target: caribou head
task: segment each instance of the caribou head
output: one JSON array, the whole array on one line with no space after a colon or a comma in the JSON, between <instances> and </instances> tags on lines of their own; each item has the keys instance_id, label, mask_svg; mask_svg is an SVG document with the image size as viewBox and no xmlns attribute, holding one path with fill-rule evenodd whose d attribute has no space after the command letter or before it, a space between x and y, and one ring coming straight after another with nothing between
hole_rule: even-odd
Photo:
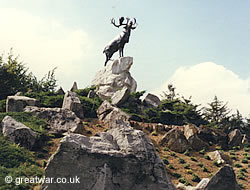
<instances>
[{"instance_id":1,"label":"caribou head","mask_svg":"<svg viewBox=\"0 0 250 190\"><path fill-rule=\"evenodd\" d=\"M116 24L114 18L111 19L111 24L118 28L121 26L124 26L124 31L121 33L108 44L104 49L103 54L104 52L106 56L105 67L107 63L110 60L114 53L118 51L119 49L119 56L122 57L123 57L123 51L125 44L129 42L129 38L130 36L131 30L134 30L137 26L136 20L135 17L132 21L131 19L127 17L125 23L124 22L124 17L120 17L119 22L119 24Z\"/></svg>"}]
</instances>

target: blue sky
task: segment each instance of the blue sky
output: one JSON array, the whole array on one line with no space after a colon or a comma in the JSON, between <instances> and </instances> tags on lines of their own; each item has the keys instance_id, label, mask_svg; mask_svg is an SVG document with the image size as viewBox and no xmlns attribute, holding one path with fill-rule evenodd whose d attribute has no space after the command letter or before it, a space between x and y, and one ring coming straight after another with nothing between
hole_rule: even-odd
<instances>
[{"instance_id":1,"label":"blue sky","mask_svg":"<svg viewBox=\"0 0 250 190\"><path fill-rule=\"evenodd\" d=\"M134 57L134 64L131 70L132 75L138 83L138 90L144 90L158 92L165 90L167 83L176 83L177 89L186 96L192 95L195 101L203 103L209 102L216 93L222 100L232 102L232 108L242 107L244 114L250 113L244 104L242 99L240 103L237 99L243 94L250 107L250 81L250 1L224 0L197 1L193 0L159 0L155 1L129 0L125 1L117 0L70 0L0 0L1 21L4 28L0 40L4 43L0 44L0 52L7 52L12 46L14 50L33 72L39 76L43 76L48 70L57 67L58 84L68 90L74 81L78 81L78 86L83 88L90 84L96 72L103 67L105 57L102 53L103 49L107 43L121 31L110 24L110 18L123 16L136 17L138 24L137 29L132 31L130 43L125 46L125 55ZM198 82L209 85L204 87L206 96L201 93L200 98L194 95L199 93L203 85L198 85L200 89L195 88ZM215 76L220 75L225 77L220 79L210 78L201 78L208 73ZM190 75L200 76L191 80L179 80L178 76L186 76L188 79ZM232 98L230 94L234 94L235 90L239 92ZM201 67L204 62L207 67ZM215 86L220 82L220 87ZM119 56L115 53L114 58ZM189 81L188 85L184 81Z\"/></svg>"}]
</instances>

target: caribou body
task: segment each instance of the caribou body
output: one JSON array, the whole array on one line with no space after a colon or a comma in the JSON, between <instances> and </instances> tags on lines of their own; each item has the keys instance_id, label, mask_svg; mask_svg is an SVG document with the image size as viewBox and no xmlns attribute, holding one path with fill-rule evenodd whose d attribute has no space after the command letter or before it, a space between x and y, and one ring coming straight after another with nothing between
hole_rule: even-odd
<instances>
[{"instance_id":1,"label":"caribou body","mask_svg":"<svg viewBox=\"0 0 250 190\"><path fill-rule=\"evenodd\" d=\"M111 19L111 23L116 27L124 26L124 30L105 47L103 53L105 53L106 56L106 60L104 65L106 66L107 62L110 60L113 55L113 54L119 50L119 56L122 57L123 57L123 51L125 44L129 42L129 41L131 30L135 29L137 25L136 23L136 19L134 17L133 21L128 18L126 18L127 22L123 24L124 18L125 17L121 17L119 20L119 25L116 24L114 18Z\"/></svg>"}]
</instances>

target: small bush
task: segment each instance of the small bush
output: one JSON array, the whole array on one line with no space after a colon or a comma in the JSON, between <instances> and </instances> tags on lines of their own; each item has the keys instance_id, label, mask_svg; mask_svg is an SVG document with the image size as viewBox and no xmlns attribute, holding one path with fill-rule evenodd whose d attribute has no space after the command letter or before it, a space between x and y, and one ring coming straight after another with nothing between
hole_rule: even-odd
<instances>
[{"instance_id":1,"label":"small bush","mask_svg":"<svg viewBox=\"0 0 250 190\"><path fill-rule=\"evenodd\" d=\"M172 173L172 176L178 179L181 177L181 174L177 173Z\"/></svg>"},{"instance_id":2,"label":"small bush","mask_svg":"<svg viewBox=\"0 0 250 190\"><path fill-rule=\"evenodd\" d=\"M235 150L229 150L230 155L235 155Z\"/></svg>"},{"instance_id":3,"label":"small bush","mask_svg":"<svg viewBox=\"0 0 250 190\"><path fill-rule=\"evenodd\" d=\"M83 109L84 116L90 118L95 118L97 117L97 113L96 112L100 105L101 105L102 101L99 97L97 97L93 99L88 98L83 96L80 96L79 98L81 102Z\"/></svg>"},{"instance_id":4,"label":"small bush","mask_svg":"<svg viewBox=\"0 0 250 190\"><path fill-rule=\"evenodd\" d=\"M208 172L208 170L204 165L202 168L203 173L204 172Z\"/></svg>"},{"instance_id":5,"label":"small bush","mask_svg":"<svg viewBox=\"0 0 250 190\"><path fill-rule=\"evenodd\" d=\"M197 176L197 175L193 173L192 176L193 176L192 179L193 182L198 182L196 183L200 182L201 178L200 180L199 176Z\"/></svg>"},{"instance_id":6,"label":"small bush","mask_svg":"<svg viewBox=\"0 0 250 190\"><path fill-rule=\"evenodd\" d=\"M236 168L241 168L243 166L241 164L237 163L234 165Z\"/></svg>"},{"instance_id":7,"label":"small bush","mask_svg":"<svg viewBox=\"0 0 250 190\"><path fill-rule=\"evenodd\" d=\"M195 162L197 162L197 159L193 157L190 158L190 159Z\"/></svg>"},{"instance_id":8,"label":"small bush","mask_svg":"<svg viewBox=\"0 0 250 190\"><path fill-rule=\"evenodd\" d=\"M184 159L180 158L179 159L179 163L183 164L186 163Z\"/></svg>"},{"instance_id":9,"label":"small bush","mask_svg":"<svg viewBox=\"0 0 250 190\"><path fill-rule=\"evenodd\" d=\"M203 163L200 162L197 164L199 167L203 167L204 166Z\"/></svg>"},{"instance_id":10,"label":"small bush","mask_svg":"<svg viewBox=\"0 0 250 190\"><path fill-rule=\"evenodd\" d=\"M185 186L188 181L183 177L181 177L181 179L180 177L178 181L181 183L185 184Z\"/></svg>"},{"instance_id":11,"label":"small bush","mask_svg":"<svg viewBox=\"0 0 250 190\"><path fill-rule=\"evenodd\" d=\"M170 169L175 169L173 165L171 164L169 164L168 167Z\"/></svg>"},{"instance_id":12,"label":"small bush","mask_svg":"<svg viewBox=\"0 0 250 190\"><path fill-rule=\"evenodd\" d=\"M184 163L184 168L186 169L190 169L190 164L186 163L185 165Z\"/></svg>"},{"instance_id":13,"label":"small bush","mask_svg":"<svg viewBox=\"0 0 250 190\"><path fill-rule=\"evenodd\" d=\"M90 86L92 87L88 87L84 89L75 90L74 92L79 96L87 97L90 90L94 90L97 88L94 86Z\"/></svg>"},{"instance_id":14,"label":"small bush","mask_svg":"<svg viewBox=\"0 0 250 190\"><path fill-rule=\"evenodd\" d=\"M216 146L216 150L222 150L222 147L220 146Z\"/></svg>"},{"instance_id":15,"label":"small bush","mask_svg":"<svg viewBox=\"0 0 250 190\"><path fill-rule=\"evenodd\" d=\"M183 155L190 156L190 154L189 150L187 150L183 153L185 154Z\"/></svg>"},{"instance_id":16,"label":"small bush","mask_svg":"<svg viewBox=\"0 0 250 190\"><path fill-rule=\"evenodd\" d=\"M234 145L233 150L240 150L240 146L235 146Z\"/></svg>"},{"instance_id":17,"label":"small bush","mask_svg":"<svg viewBox=\"0 0 250 190\"><path fill-rule=\"evenodd\" d=\"M163 160L164 164L168 165L169 163L168 159L164 158Z\"/></svg>"},{"instance_id":18,"label":"small bush","mask_svg":"<svg viewBox=\"0 0 250 190\"><path fill-rule=\"evenodd\" d=\"M215 166L220 167L221 164L219 163L215 160L214 159L213 163Z\"/></svg>"},{"instance_id":19,"label":"small bush","mask_svg":"<svg viewBox=\"0 0 250 190\"><path fill-rule=\"evenodd\" d=\"M176 154L174 152L170 152L170 155L174 157L176 157Z\"/></svg>"},{"instance_id":20,"label":"small bush","mask_svg":"<svg viewBox=\"0 0 250 190\"><path fill-rule=\"evenodd\" d=\"M158 136L157 131L155 130L150 134L153 136Z\"/></svg>"},{"instance_id":21,"label":"small bush","mask_svg":"<svg viewBox=\"0 0 250 190\"><path fill-rule=\"evenodd\" d=\"M168 147L164 147L163 151L164 150L165 151L169 151L169 148Z\"/></svg>"},{"instance_id":22,"label":"small bush","mask_svg":"<svg viewBox=\"0 0 250 190\"><path fill-rule=\"evenodd\" d=\"M245 178L243 174L241 173L240 172L237 176L237 178L241 180L245 180Z\"/></svg>"},{"instance_id":23,"label":"small bush","mask_svg":"<svg viewBox=\"0 0 250 190\"><path fill-rule=\"evenodd\" d=\"M230 158L233 160L237 160L236 156L235 155L231 155Z\"/></svg>"},{"instance_id":24,"label":"small bush","mask_svg":"<svg viewBox=\"0 0 250 190\"><path fill-rule=\"evenodd\" d=\"M249 152L250 151L250 147L245 147L244 150L245 152Z\"/></svg>"},{"instance_id":25,"label":"small bush","mask_svg":"<svg viewBox=\"0 0 250 190\"><path fill-rule=\"evenodd\" d=\"M241 162L245 164L249 163L247 162L249 161L245 158L244 160L243 158Z\"/></svg>"},{"instance_id":26,"label":"small bush","mask_svg":"<svg viewBox=\"0 0 250 190\"><path fill-rule=\"evenodd\" d=\"M247 173L247 170L245 168L241 168L240 171L242 173Z\"/></svg>"},{"instance_id":27,"label":"small bush","mask_svg":"<svg viewBox=\"0 0 250 190\"><path fill-rule=\"evenodd\" d=\"M189 174L193 174L193 171L191 169L187 169L186 172Z\"/></svg>"},{"instance_id":28,"label":"small bush","mask_svg":"<svg viewBox=\"0 0 250 190\"><path fill-rule=\"evenodd\" d=\"M206 150L205 149L204 147L203 149L198 152L203 155L204 155Z\"/></svg>"},{"instance_id":29,"label":"small bush","mask_svg":"<svg viewBox=\"0 0 250 190\"><path fill-rule=\"evenodd\" d=\"M208 155L205 155L204 158L208 160L212 160L211 159Z\"/></svg>"}]
</instances>

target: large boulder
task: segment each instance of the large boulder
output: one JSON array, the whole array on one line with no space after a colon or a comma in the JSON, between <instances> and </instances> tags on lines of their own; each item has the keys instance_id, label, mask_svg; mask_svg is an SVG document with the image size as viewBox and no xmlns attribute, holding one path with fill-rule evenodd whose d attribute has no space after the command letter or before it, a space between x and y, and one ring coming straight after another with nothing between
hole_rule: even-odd
<instances>
[{"instance_id":1,"label":"large boulder","mask_svg":"<svg viewBox=\"0 0 250 190\"><path fill-rule=\"evenodd\" d=\"M226 165L223 167L212 177L207 185L204 190L239 190L241 189L238 184L236 180L234 171L232 167L228 165Z\"/></svg>"},{"instance_id":2,"label":"large boulder","mask_svg":"<svg viewBox=\"0 0 250 190\"><path fill-rule=\"evenodd\" d=\"M144 97L143 103L144 103L150 107L156 108L157 107L160 105L161 105L161 101L160 100L157 96L150 93L149 92L145 98Z\"/></svg>"},{"instance_id":3,"label":"large boulder","mask_svg":"<svg viewBox=\"0 0 250 190\"><path fill-rule=\"evenodd\" d=\"M241 132L237 129L234 129L233 131L228 134L229 140L228 144L229 144L230 147L237 146L242 146L242 142L243 136Z\"/></svg>"},{"instance_id":4,"label":"large boulder","mask_svg":"<svg viewBox=\"0 0 250 190\"><path fill-rule=\"evenodd\" d=\"M189 148L189 144L187 140L182 131L177 128L173 128L164 135L160 141L160 144L167 147L176 152L182 153L188 149Z\"/></svg>"},{"instance_id":5,"label":"large boulder","mask_svg":"<svg viewBox=\"0 0 250 190\"><path fill-rule=\"evenodd\" d=\"M232 161L229 156L228 156L221 151L215 150L217 151L209 152L208 155L211 159L212 160L216 161L218 164L223 164L227 163L228 164L232 164Z\"/></svg>"},{"instance_id":6,"label":"large boulder","mask_svg":"<svg viewBox=\"0 0 250 190\"><path fill-rule=\"evenodd\" d=\"M211 142L211 143L220 145L223 149L227 149L228 147L228 143L229 139L227 134L217 129L214 129L210 127L200 125L198 129L198 134L197 134L200 139L205 142Z\"/></svg>"},{"instance_id":7,"label":"large boulder","mask_svg":"<svg viewBox=\"0 0 250 190\"><path fill-rule=\"evenodd\" d=\"M84 117L83 110L81 102L76 93L69 91L64 95L64 98L62 108L64 109L68 109L76 114L79 118L83 119Z\"/></svg>"},{"instance_id":8,"label":"large boulder","mask_svg":"<svg viewBox=\"0 0 250 190\"><path fill-rule=\"evenodd\" d=\"M36 142L37 138L37 133L33 131L28 127L21 123L16 121L16 120L9 116L5 116L1 123L3 136L6 136L10 141L28 149L32 149L34 146Z\"/></svg>"},{"instance_id":9,"label":"large boulder","mask_svg":"<svg viewBox=\"0 0 250 190\"><path fill-rule=\"evenodd\" d=\"M23 109L27 106L35 106L36 104L36 99L23 96L9 96L7 97L6 106L6 112L23 112Z\"/></svg>"},{"instance_id":10,"label":"large boulder","mask_svg":"<svg viewBox=\"0 0 250 190\"><path fill-rule=\"evenodd\" d=\"M49 124L49 129L50 133L62 135L65 135L72 132L75 133L82 133L84 129L81 121L75 114L75 113L67 109L57 108L41 108L33 106L27 106L24 110L25 112L29 112L39 117L40 118L47 120Z\"/></svg>"},{"instance_id":11,"label":"large boulder","mask_svg":"<svg viewBox=\"0 0 250 190\"><path fill-rule=\"evenodd\" d=\"M124 122L128 122L130 118L130 116L126 113L122 111L118 108L107 101L105 100L100 106L97 111L97 115L99 119L100 120L104 122L106 124L110 124L111 129L112 127L112 123L117 120L120 121L120 120Z\"/></svg>"},{"instance_id":12,"label":"large boulder","mask_svg":"<svg viewBox=\"0 0 250 190\"><path fill-rule=\"evenodd\" d=\"M194 125L188 124L190 125L185 125L184 128L184 135L188 141L188 142L190 146L193 150L197 150L198 151L204 148L204 147L208 147L208 144L201 140L198 136L198 127L197 127Z\"/></svg>"},{"instance_id":13,"label":"large boulder","mask_svg":"<svg viewBox=\"0 0 250 190\"><path fill-rule=\"evenodd\" d=\"M80 183L76 183L72 184L68 183L61 184L51 183L43 183L41 187L42 190L48 189L53 190L66 190L70 189L79 190L149 190L153 189L162 190L174 190L175 188L168 177L163 163L156 153L153 145L149 138L140 130L135 130L126 122L122 122L122 120L115 120L116 126L106 132L98 133L94 136L90 138L79 134L71 134L63 138L57 151L50 159L45 171L45 177L54 178L63 177L72 178L76 176L79 178Z\"/></svg>"},{"instance_id":14,"label":"large boulder","mask_svg":"<svg viewBox=\"0 0 250 190\"><path fill-rule=\"evenodd\" d=\"M106 67L105 67L97 73L93 81L92 80L92 85L96 86L97 87L96 91L97 95L106 100L112 98L116 92L122 90L125 86L129 91L129 93L134 92L136 91L137 85L136 81L134 80L129 71L133 62L133 58L131 57L123 57L113 61L109 61Z\"/></svg>"},{"instance_id":15,"label":"large boulder","mask_svg":"<svg viewBox=\"0 0 250 190\"><path fill-rule=\"evenodd\" d=\"M124 88L114 93L115 94L111 97L112 103L112 104L117 105L119 105L125 102L128 98L130 94L130 89L126 87L124 87Z\"/></svg>"}]
</instances>

